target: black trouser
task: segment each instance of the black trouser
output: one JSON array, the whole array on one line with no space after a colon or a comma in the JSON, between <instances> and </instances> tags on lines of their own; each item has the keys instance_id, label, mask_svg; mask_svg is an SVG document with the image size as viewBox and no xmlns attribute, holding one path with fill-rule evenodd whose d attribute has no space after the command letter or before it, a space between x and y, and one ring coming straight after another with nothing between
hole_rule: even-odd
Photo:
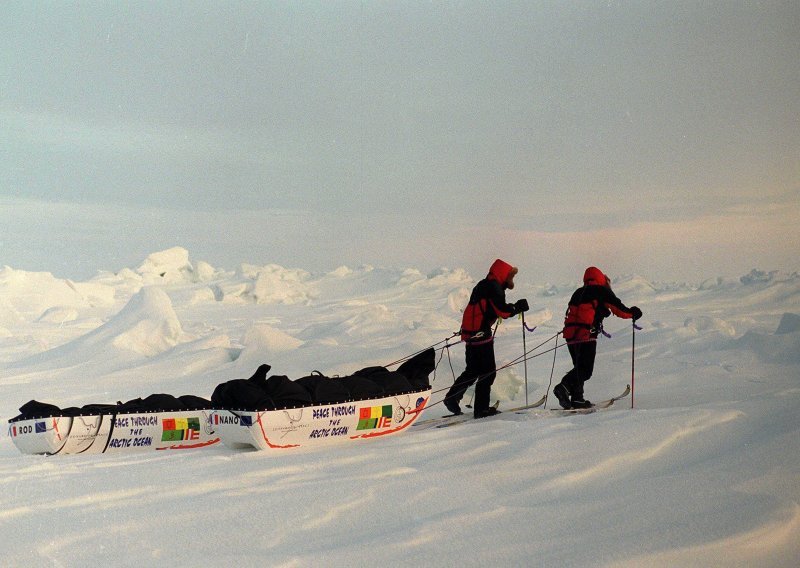
<instances>
[{"instance_id":1,"label":"black trouser","mask_svg":"<svg viewBox=\"0 0 800 568\"><path fill-rule=\"evenodd\" d=\"M496 375L496 366L493 345L493 340L476 345L466 344L466 369L456 380L446 395L446 400L458 403L468 388L477 381L475 387L474 412L479 413L483 411L488 411L490 404L490 391Z\"/></svg>"},{"instance_id":2,"label":"black trouser","mask_svg":"<svg viewBox=\"0 0 800 568\"><path fill-rule=\"evenodd\" d=\"M562 378L561 382L567 389L573 399L582 400L584 392L584 383L589 380L592 376L596 353L597 341L587 341L579 343L568 344L568 348L573 364L573 368Z\"/></svg>"}]
</instances>

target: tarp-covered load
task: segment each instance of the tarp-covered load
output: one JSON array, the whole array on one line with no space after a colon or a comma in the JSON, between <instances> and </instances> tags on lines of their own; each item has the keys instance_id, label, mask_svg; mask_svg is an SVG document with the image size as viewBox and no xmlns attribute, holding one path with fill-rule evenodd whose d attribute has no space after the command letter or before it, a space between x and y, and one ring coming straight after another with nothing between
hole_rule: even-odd
<instances>
[{"instance_id":1,"label":"tarp-covered load","mask_svg":"<svg viewBox=\"0 0 800 568\"><path fill-rule=\"evenodd\" d=\"M428 376L435 366L433 349L429 349L413 357L404 363L395 371L376 366L362 369L348 376L330 378L320 374L314 374L294 380L282 375L267 376L270 370L270 365L262 364L249 379L235 379L218 385L212 395L211 400L215 408L234 410L271 410L378 398L420 391L430 388Z\"/></svg>"},{"instance_id":2,"label":"tarp-covered load","mask_svg":"<svg viewBox=\"0 0 800 568\"><path fill-rule=\"evenodd\" d=\"M220 384L211 396L215 409L211 417L216 431L225 445L235 448L252 447L259 449L287 449L332 442L362 439L393 434L403 431L419 417L429 401L431 390L428 376L435 369L435 352L431 347L405 362L394 372L382 367L368 367L348 376L331 378L320 375L312 375L292 381L282 376L265 377L270 368L263 366L249 379Z\"/></svg>"}]
</instances>

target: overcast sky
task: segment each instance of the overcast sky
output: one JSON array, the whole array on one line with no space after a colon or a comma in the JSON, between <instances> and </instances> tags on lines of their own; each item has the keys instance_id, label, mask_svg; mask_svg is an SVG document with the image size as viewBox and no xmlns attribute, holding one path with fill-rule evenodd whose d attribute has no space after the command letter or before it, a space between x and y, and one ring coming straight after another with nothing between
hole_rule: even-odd
<instances>
[{"instance_id":1,"label":"overcast sky","mask_svg":"<svg viewBox=\"0 0 800 568\"><path fill-rule=\"evenodd\" d=\"M149 252L177 245L187 247L194 258L233 269L241 261L325 270L344 264L467 267L479 277L495 256L504 256L527 271L532 281L555 280L581 273L588 262L612 272L676 279L739 274L754 267L797 270L800 244L800 5L797 1L407 2L38 2L3 1L0 14L0 264L78 278L139 263Z\"/></svg>"}]
</instances>

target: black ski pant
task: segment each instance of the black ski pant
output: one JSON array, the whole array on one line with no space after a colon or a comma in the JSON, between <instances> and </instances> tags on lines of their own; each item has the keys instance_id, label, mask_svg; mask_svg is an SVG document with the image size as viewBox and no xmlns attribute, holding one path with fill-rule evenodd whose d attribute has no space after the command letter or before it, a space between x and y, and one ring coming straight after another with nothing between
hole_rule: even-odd
<instances>
[{"instance_id":1,"label":"black ski pant","mask_svg":"<svg viewBox=\"0 0 800 568\"><path fill-rule=\"evenodd\" d=\"M490 404L490 391L496 375L496 367L493 340L475 345L467 343L465 348L466 358L466 369L455 381L446 396L446 400L458 403L468 388L475 383L474 413L488 411Z\"/></svg>"},{"instance_id":2,"label":"black ski pant","mask_svg":"<svg viewBox=\"0 0 800 568\"><path fill-rule=\"evenodd\" d=\"M573 400L582 400L584 393L584 383L591 378L593 371L596 354L597 341L584 341L586 342L568 344L568 348L573 364L573 368L561 379L561 384L565 386L569 392Z\"/></svg>"}]
</instances>

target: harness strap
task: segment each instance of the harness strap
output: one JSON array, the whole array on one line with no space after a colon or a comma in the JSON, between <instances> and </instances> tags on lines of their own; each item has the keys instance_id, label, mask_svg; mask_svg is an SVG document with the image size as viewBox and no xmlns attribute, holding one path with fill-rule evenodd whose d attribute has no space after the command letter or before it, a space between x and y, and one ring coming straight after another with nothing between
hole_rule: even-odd
<instances>
[{"instance_id":1,"label":"harness strap","mask_svg":"<svg viewBox=\"0 0 800 568\"><path fill-rule=\"evenodd\" d=\"M478 341L466 340L463 342L468 346L477 346L487 344L493 342L494 338L495 337L491 336L487 339L479 340Z\"/></svg>"}]
</instances>

